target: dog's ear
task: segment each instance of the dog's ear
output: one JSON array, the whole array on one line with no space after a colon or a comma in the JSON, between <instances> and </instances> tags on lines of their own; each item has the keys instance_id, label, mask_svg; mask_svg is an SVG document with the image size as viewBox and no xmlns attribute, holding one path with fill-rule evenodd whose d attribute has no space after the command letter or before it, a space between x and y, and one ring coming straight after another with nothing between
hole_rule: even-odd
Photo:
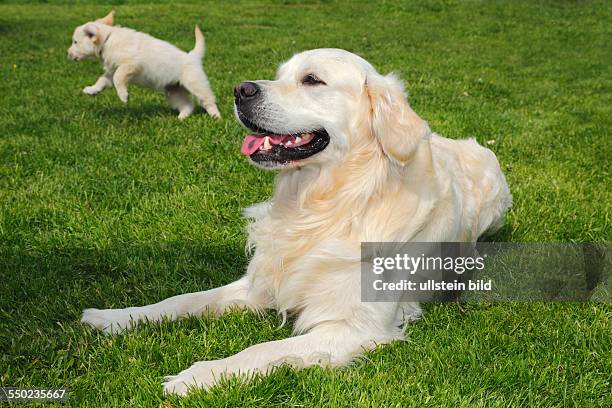
<instances>
[{"instance_id":1,"label":"dog's ear","mask_svg":"<svg viewBox=\"0 0 612 408\"><path fill-rule=\"evenodd\" d=\"M92 40L94 44L98 44L100 39L99 30L99 29L96 24L92 23L88 23L84 28L84 31L87 37L88 37Z\"/></svg>"},{"instance_id":2,"label":"dog's ear","mask_svg":"<svg viewBox=\"0 0 612 408\"><path fill-rule=\"evenodd\" d=\"M421 141L429 132L429 128L426 122L417 115L408 105L402 81L394 74L383 76L376 74L366 78L366 87L371 106L371 118L372 132L380 144L385 154L392 160L403 166L409 161Z\"/></svg>"},{"instance_id":3,"label":"dog's ear","mask_svg":"<svg viewBox=\"0 0 612 408\"><path fill-rule=\"evenodd\" d=\"M96 22L110 26L112 26L114 21L115 10L112 10L104 17L100 19L96 20Z\"/></svg>"}]
</instances>

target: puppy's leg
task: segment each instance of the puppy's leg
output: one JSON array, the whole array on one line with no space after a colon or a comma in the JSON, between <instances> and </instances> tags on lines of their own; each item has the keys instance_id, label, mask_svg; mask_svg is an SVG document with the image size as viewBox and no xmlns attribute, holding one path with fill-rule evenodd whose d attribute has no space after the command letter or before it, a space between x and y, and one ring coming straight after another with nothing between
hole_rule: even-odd
<instances>
[{"instance_id":1,"label":"puppy's leg","mask_svg":"<svg viewBox=\"0 0 612 408\"><path fill-rule=\"evenodd\" d=\"M215 118L220 118L221 116L216 104L216 99L205 74L199 67L187 66L184 70L181 80L181 84L192 94L198 99L200 103L209 115Z\"/></svg>"},{"instance_id":2,"label":"puppy's leg","mask_svg":"<svg viewBox=\"0 0 612 408\"><path fill-rule=\"evenodd\" d=\"M297 368L301 368L316 365L333 367L348 364L353 358L374 347L394 340L393 336L377 336L369 333L366 327L356 328L344 322L330 322L321 324L308 333L291 338L254 345L233 356L219 360L198 362L175 376L166 377L164 388L166 393L183 395L187 393L190 387L202 387L207 389L216 384L223 376L244 375L246 380L250 379L254 374L259 373L264 375L270 373L272 369L283 364L289 364Z\"/></svg>"},{"instance_id":3,"label":"puppy's leg","mask_svg":"<svg viewBox=\"0 0 612 408\"><path fill-rule=\"evenodd\" d=\"M128 99L128 85L130 78L134 76L137 72L137 67L133 65L122 65L118 67L113 76L113 82L117 93L119 98L122 102L127 103Z\"/></svg>"},{"instance_id":4,"label":"puppy's leg","mask_svg":"<svg viewBox=\"0 0 612 408\"><path fill-rule=\"evenodd\" d=\"M253 309L261 309L270 307L270 303L265 294L251 288L247 276L225 286L205 291L186 294L175 296L154 304L140 307L132 307L121 309L86 309L83 313L81 322L108 333L119 333L134 326L138 321L149 321L158 322L165 318L173 320L192 315L196 316L207 313L216 314L221 314L230 307L245 307Z\"/></svg>"},{"instance_id":5,"label":"puppy's leg","mask_svg":"<svg viewBox=\"0 0 612 408\"><path fill-rule=\"evenodd\" d=\"M178 119L183 119L187 118L193 111L194 105L189 94L186 89L179 85L171 85L166 87L166 91L167 97L169 102L173 108L179 111Z\"/></svg>"},{"instance_id":6,"label":"puppy's leg","mask_svg":"<svg viewBox=\"0 0 612 408\"><path fill-rule=\"evenodd\" d=\"M83 92L89 95L95 95L101 92L107 88L112 86L113 82L112 81L112 77L109 73L105 72L102 76L100 76L94 85L88 86L83 89Z\"/></svg>"}]
</instances>

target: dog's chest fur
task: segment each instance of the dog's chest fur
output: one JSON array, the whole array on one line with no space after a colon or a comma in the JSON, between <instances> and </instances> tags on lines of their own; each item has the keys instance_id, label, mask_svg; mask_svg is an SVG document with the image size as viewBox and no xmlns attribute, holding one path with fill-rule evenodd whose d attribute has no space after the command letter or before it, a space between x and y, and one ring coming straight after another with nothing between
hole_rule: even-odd
<instances>
[{"instance_id":1,"label":"dog's chest fur","mask_svg":"<svg viewBox=\"0 0 612 408\"><path fill-rule=\"evenodd\" d=\"M360 171L333 173L307 173L303 170L296 170L283 173L278 178L273 199L251 209L249 213L253 221L248 225L249 245L256 250L249 266L249 273L257 286L267 291L275 301L277 310L300 309L303 305L302 299L312 290L310 283L327 279L332 270L349 270L359 274L360 242L374 241L411 240L415 232L422 230L434 211L435 200L419 191L410 188L392 176L385 175L386 181L377 180L364 169ZM378 187L384 186L383 192Z\"/></svg>"}]
</instances>

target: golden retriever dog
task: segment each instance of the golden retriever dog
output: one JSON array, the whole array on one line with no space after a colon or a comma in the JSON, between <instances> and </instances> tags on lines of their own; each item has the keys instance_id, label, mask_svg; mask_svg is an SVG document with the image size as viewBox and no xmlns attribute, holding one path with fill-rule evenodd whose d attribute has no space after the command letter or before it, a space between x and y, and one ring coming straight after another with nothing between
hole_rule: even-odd
<instances>
[{"instance_id":1,"label":"golden retriever dog","mask_svg":"<svg viewBox=\"0 0 612 408\"><path fill-rule=\"evenodd\" d=\"M132 83L165 92L172 107L179 111L179 120L187 117L193 112L194 107L191 95L195 96L210 116L220 118L215 97L202 67L202 59L205 51L204 38L198 26L195 27L195 48L187 53L168 43L146 34L124 27L113 26L114 10L107 15L103 18L82 25L76 28L73 34L72 43L68 51L69 58L78 61L84 59L101 59L105 71L94 84L84 88L83 92L89 95L95 95L114 85L119 98L123 103L128 103L128 84Z\"/></svg>"},{"instance_id":2,"label":"golden retriever dog","mask_svg":"<svg viewBox=\"0 0 612 408\"><path fill-rule=\"evenodd\" d=\"M248 228L248 245L253 254L244 277L217 289L176 296L152 305L122 309L85 310L81 321L112 334L131 327L138 321L155 321L207 314L219 315L230 308L272 309L295 316L295 337L254 345L233 356L217 360L198 362L175 376L167 377L164 388L167 393L185 394L190 387L212 387L222 376L265 374L283 363L303 368L314 365L342 366L371 348L404 338L404 322L418 318L422 312L416 302L362 302L360 294L360 243L371 241L428 242L471 241L499 227L511 202L511 194L494 153L472 140L450 140L435 134L407 103L403 85L396 75L380 75L367 61L349 52L337 49L318 49L297 54L279 68L276 80L243 82L235 88L236 117L253 133L245 137L241 151L258 167L279 170L272 199L246 209L251 222Z\"/></svg>"}]
</instances>

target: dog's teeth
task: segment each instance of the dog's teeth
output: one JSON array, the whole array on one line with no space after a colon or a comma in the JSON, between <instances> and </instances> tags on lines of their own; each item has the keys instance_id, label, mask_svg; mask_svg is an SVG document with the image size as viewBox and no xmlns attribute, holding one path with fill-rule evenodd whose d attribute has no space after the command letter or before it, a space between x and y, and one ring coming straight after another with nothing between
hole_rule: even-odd
<instances>
[{"instance_id":1,"label":"dog's teeth","mask_svg":"<svg viewBox=\"0 0 612 408\"><path fill-rule=\"evenodd\" d=\"M299 136L298 135L295 139L295 142L293 143L297 144L301 142L302 140L303 139Z\"/></svg>"},{"instance_id":2,"label":"dog's teeth","mask_svg":"<svg viewBox=\"0 0 612 408\"><path fill-rule=\"evenodd\" d=\"M265 150L269 150L272 147L269 140L269 137L266 136L264 139L263 149Z\"/></svg>"}]
</instances>

